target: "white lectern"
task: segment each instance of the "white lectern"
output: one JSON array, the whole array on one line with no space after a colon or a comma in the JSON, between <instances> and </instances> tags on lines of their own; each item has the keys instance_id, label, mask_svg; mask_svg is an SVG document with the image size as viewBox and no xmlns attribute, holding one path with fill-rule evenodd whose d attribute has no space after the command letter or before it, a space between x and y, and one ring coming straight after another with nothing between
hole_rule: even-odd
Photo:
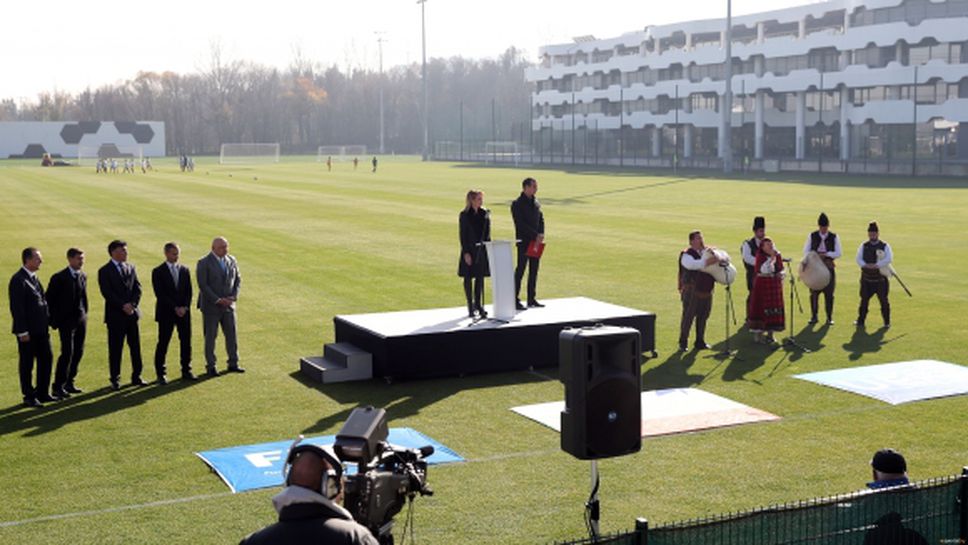
<instances>
[{"instance_id":1,"label":"white lectern","mask_svg":"<svg viewBox=\"0 0 968 545\"><path fill-rule=\"evenodd\" d=\"M516 309L515 304L516 300L514 276L514 268L512 256L512 241L496 240L483 243L486 247L489 261L492 289L492 302L493 306L492 317L498 320L509 321L515 316Z\"/></svg>"}]
</instances>

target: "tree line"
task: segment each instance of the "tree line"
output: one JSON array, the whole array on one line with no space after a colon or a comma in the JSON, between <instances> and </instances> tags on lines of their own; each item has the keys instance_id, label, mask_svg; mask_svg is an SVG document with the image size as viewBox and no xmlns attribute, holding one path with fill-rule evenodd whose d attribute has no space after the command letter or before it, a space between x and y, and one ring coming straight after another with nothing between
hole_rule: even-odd
<instances>
[{"instance_id":1,"label":"tree line","mask_svg":"<svg viewBox=\"0 0 968 545\"><path fill-rule=\"evenodd\" d=\"M225 61L215 47L208 67L193 74L140 72L131 80L74 93L40 93L35 101L18 103L12 99L0 100L0 121L165 121L167 149L169 154L215 154L225 142L279 142L283 153L314 153L320 145L365 145L373 153L379 149L379 92L383 87L384 101L385 148L388 153L418 153L423 145L421 64L417 63L390 68L382 75L376 70L327 67L298 57L284 70L239 60ZM529 115L530 88L523 73L529 64L520 50L511 47L495 59L433 58L427 63L430 140L490 140L521 139Z\"/></svg>"}]
</instances>

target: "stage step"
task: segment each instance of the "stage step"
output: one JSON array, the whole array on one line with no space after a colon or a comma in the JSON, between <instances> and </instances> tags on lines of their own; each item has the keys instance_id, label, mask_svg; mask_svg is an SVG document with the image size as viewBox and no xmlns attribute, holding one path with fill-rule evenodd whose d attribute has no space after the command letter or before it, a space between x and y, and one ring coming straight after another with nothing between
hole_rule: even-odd
<instances>
[{"instance_id":1,"label":"stage step","mask_svg":"<svg viewBox=\"0 0 968 545\"><path fill-rule=\"evenodd\" d=\"M315 356L300 358L300 371L312 380L323 383L328 383L367 380L372 378L372 355L349 343L334 343L325 345L323 357Z\"/></svg>"}]
</instances>

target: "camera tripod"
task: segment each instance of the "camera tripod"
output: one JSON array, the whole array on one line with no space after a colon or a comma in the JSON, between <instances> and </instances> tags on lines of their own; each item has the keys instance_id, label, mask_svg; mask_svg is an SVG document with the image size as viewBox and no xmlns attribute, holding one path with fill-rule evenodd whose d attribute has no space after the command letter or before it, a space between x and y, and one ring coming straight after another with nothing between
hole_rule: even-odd
<instances>
[{"instance_id":1,"label":"camera tripod","mask_svg":"<svg viewBox=\"0 0 968 545\"><path fill-rule=\"evenodd\" d=\"M792 273L789 274L790 282L790 333L783 341L783 345L798 349L805 353L809 353L812 351L796 341L794 334L795 329L794 324L795 315L793 305L795 297L799 312L802 314L803 310L796 284L796 279ZM784 262L789 263L793 260L785 259Z\"/></svg>"}]
</instances>

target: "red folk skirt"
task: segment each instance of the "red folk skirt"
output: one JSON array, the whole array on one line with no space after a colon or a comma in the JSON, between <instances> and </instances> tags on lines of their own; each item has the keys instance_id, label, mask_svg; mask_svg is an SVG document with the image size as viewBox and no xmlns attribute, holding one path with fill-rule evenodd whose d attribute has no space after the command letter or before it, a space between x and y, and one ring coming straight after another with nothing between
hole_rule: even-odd
<instances>
[{"instance_id":1,"label":"red folk skirt","mask_svg":"<svg viewBox=\"0 0 968 545\"><path fill-rule=\"evenodd\" d=\"M785 327L785 310L783 297L782 280L779 274L771 276L756 275L753 281L753 287L749 301L748 318L748 326L750 330L755 332L764 331L783 331Z\"/></svg>"}]
</instances>

